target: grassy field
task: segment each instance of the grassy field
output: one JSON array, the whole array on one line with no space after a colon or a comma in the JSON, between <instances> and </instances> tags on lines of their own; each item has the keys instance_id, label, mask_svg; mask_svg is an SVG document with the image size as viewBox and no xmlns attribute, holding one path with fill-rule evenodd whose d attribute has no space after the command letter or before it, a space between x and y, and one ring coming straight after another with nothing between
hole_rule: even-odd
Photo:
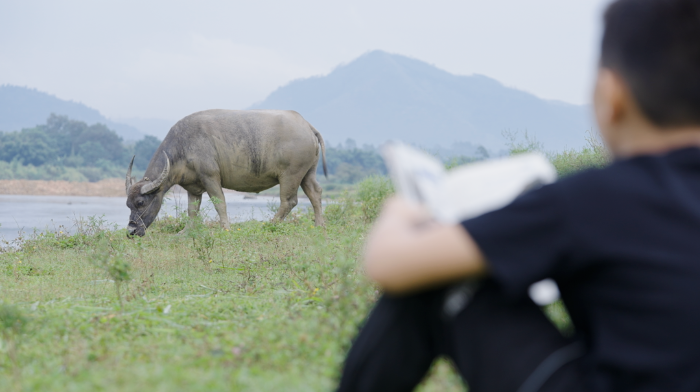
<instances>
[{"instance_id":1,"label":"grassy field","mask_svg":"<svg viewBox=\"0 0 700 392\"><path fill-rule=\"evenodd\" d=\"M174 234L184 226L184 219L171 218L155 223L144 238L127 239L124 230L101 230L96 221L72 237L58 231L25 241L20 250L0 253L0 325L2 341L0 360L0 391L39 390L88 391L141 390L325 391L333 389L345 353L358 327L379 294L358 269L358 258L366 230L388 188L380 184L362 194L364 204L349 198L326 209L327 228L316 228L310 213L302 210L282 223L245 222L233 225L228 232L211 223L194 221L187 235ZM446 363L441 362L421 389L427 391L458 391L464 388Z\"/></svg>"},{"instance_id":2,"label":"grassy field","mask_svg":"<svg viewBox=\"0 0 700 392\"><path fill-rule=\"evenodd\" d=\"M383 200L391 191L386 179L372 177L356 185L354 193L341 196L325 208L326 228L314 227L312 213L298 209L283 223L249 221L235 224L226 232L210 222L192 221L186 235L175 234L185 226L185 218L168 218L154 223L144 238L128 239L124 230L105 230L97 218L82 226L78 234L68 235L59 231L24 240L17 249L5 247L0 254L0 391L60 390L65 391L123 390L172 391L328 391L334 388L345 354L357 329L380 294L357 267L364 237ZM549 157L563 176L588 167L605 165L610 158L595 140L582 151L569 151ZM465 387L446 361L439 361L421 386L420 391L462 391ZM561 329L571 328L561 302L544 309ZM512 153L537 150L537 144L521 143L512 147Z\"/></svg>"}]
</instances>

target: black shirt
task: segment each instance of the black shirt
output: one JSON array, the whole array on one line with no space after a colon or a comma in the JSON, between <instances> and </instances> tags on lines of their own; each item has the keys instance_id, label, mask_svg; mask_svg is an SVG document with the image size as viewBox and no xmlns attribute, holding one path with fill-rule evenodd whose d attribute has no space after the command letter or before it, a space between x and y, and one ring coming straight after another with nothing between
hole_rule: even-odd
<instances>
[{"instance_id":1,"label":"black shirt","mask_svg":"<svg viewBox=\"0 0 700 392\"><path fill-rule=\"evenodd\" d=\"M590 350L584 360L590 390L599 391L700 391L700 149L686 148L659 156L645 156L617 162L604 169L587 171L525 194L504 208L462 223L485 254L493 277L510 297L525 296L530 284L549 277L556 281L574 324Z\"/></svg>"}]
</instances>

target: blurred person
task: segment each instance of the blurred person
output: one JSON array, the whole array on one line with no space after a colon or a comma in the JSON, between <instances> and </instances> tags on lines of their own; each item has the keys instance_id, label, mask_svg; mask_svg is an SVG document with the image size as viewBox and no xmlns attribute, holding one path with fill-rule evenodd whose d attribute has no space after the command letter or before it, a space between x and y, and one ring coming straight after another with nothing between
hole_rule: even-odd
<instances>
[{"instance_id":1,"label":"blurred person","mask_svg":"<svg viewBox=\"0 0 700 392\"><path fill-rule=\"evenodd\" d=\"M599 67L594 92L594 108L601 135L616 161L604 169L586 171L522 195L506 207L452 226L434 223L425 208L397 198L388 201L367 239L364 264L367 275L385 290L348 352L338 391L410 391L419 384L437 356L449 357L472 392L597 391L700 391L700 257L700 0L618 0L609 5L605 15ZM572 337L563 337L528 296L528 286L547 277L556 280L576 331Z\"/></svg>"}]
</instances>

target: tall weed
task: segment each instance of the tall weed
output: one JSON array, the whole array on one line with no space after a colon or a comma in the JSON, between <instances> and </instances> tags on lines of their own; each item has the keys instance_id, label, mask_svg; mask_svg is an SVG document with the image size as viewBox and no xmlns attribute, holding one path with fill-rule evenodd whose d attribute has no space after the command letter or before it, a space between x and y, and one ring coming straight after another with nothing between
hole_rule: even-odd
<instances>
[{"instance_id":1,"label":"tall weed","mask_svg":"<svg viewBox=\"0 0 700 392\"><path fill-rule=\"evenodd\" d=\"M379 213L385 199L394 193L393 185L387 177L374 175L366 178L357 185L357 198L363 218L367 222L372 222L378 217Z\"/></svg>"},{"instance_id":2,"label":"tall weed","mask_svg":"<svg viewBox=\"0 0 700 392\"><path fill-rule=\"evenodd\" d=\"M109 238L102 241L90 255L90 259L95 266L104 272L106 276L114 282L116 294L122 311L124 307L121 286L131 280L131 266L125 259L122 249L124 245L120 243L116 247L112 240L113 239Z\"/></svg>"},{"instance_id":3,"label":"tall weed","mask_svg":"<svg viewBox=\"0 0 700 392\"><path fill-rule=\"evenodd\" d=\"M21 334L25 331L28 320L24 313L17 306L5 303L0 303L0 335L5 350L10 361L10 366L3 366L12 368L14 377L16 381L19 375L18 357L17 359L19 345L21 342Z\"/></svg>"},{"instance_id":4,"label":"tall weed","mask_svg":"<svg viewBox=\"0 0 700 392\"><path fill-rule=\"evenodd\" d=\"M507 131L502 133L506 141L510 155L514 155L536 151L545 154L556 169L559 177L564 177L591 168L601 168L609 164L612 159L609 152L598 135L594 134L592 131L588 131L586 139L587 145L579 149L571 149L559 152L549 152L545 151L544 145L534 137L529 136L526 131L521 139L516 132L509 132Z\"/></svg>"},{"instance_id":5,"label":"tall weed","mask_svg":"<svg viewBox=\"0 0 700 392\"><path fill-rule=\"evenodd\" d=\"M586 137L587 145L583 148L578 150L572 149L551 155L550 160L557 170L559 177L564 177L589 168L601 168L606 166L610 163L612 159L611 155L598 136L589 131L587 138Z\"/></svg>"}]
</instances>

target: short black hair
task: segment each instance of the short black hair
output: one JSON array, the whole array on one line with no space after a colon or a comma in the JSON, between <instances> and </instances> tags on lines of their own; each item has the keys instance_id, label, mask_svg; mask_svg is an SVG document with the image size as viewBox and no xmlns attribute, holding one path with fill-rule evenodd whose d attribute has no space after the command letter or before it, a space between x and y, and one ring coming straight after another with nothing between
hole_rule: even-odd
<instances>
[{"instance_id":1,"label":"short black hair","mask_svg":"<svg viewBox=\"0 0 700 392\"><path fill-rule=\"evenodd\" d=\"M629 87L634 98L642 111L657 126L671 127L700 125L700 0L617 0L610 5L604 15L605 28L602 43L600 65L618 73Z\"/></svg>"}]
</instances>

